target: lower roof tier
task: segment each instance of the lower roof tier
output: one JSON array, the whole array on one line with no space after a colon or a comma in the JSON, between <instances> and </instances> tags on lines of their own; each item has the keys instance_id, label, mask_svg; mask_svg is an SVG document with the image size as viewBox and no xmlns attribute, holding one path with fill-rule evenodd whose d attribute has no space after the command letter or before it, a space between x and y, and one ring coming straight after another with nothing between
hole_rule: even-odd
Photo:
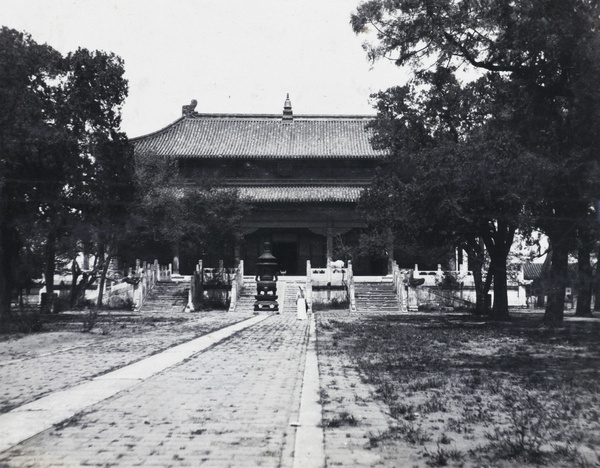
<instances>
[{"instance_id":1,"label":"lower roof tier","mask_svg":"<svg viewBox=\"0 0 600 468\"><path fill-rule=\"evenodd\" d=\"M269 203L306 202L336 202L357 203L364 189L363 187L351 186L245 186L237 188L242 199L252 202Z\"/></svg>"}]
</instances>

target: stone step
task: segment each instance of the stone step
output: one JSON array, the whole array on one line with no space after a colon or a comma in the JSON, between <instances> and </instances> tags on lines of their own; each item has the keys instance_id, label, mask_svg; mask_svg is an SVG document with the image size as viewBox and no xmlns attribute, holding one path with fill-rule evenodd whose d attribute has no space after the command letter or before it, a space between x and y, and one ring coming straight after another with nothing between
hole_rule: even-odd
<instances>
[{"instance_id":1,"label":"stone step","mask_svg":"<svg viewBox=\"0 0 600 468\"><path fill-rule=\"evenodd\" d=\"M355 292L356 306L358 311L367 312L383 312L390 313L399 311L399 306L396 294L393 289L393 284L388 281L383 282L371 283L355 283Z\"/></svg>"},{"instance_id":2,"label":"stone step","mask_svg":"<svg viewBox=\"0 0 600 468\"><path fill-rule=\"evenodd\" d=\"M379 298L396 297L396 295L392 293L384 292L377 293L377 292L368 293L360 292L355 291L355 297L374 298Z\"/></svg>"},{"instance_id":3,"label":"stone step","mask_svg":"<svg viewBox=\"0 0 600 468\"><path fill-rule=\"evenodd\" d=\"M286 282L286 287L285 302L282 310L289 313L296 313L297 310L296 299L298 293L298 289L301 285L301 287L305 288L306 282L305 280L301 280L297 281L290 281Z\"/></svg>"},{"instance_id":4,"label":"stone step","mask_svg":"<svg viewBox=\"0 0 600 468\"><path fill-rule=\"evenodd\" d=\"M189 285L188 283L170 282L158 282L148 296L143 304L141 312L145 314L172 312L178 311L184 308L187 304Z\"/></svg>"},{"instance_id":5,"label":"stone step","mask_svg":"<svg viewBox=\"0 0 600 468\"><path fill-rule=\"evenodd\" d=\"M355 293L355 297L358 298L373 299L392 298L396 298L396 294L379 294L375 293L369 294L359 293Z\"/></svg>"}]
</instances>

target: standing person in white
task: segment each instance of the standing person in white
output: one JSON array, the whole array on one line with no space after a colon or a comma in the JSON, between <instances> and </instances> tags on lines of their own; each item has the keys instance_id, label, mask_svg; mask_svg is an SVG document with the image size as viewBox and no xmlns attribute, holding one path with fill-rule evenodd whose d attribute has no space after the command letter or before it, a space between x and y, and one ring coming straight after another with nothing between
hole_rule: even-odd
<instances>
[{"instance_id":1,"label":"standing person in white","mask_svg":"<svg viewBox=\"0 0 600 468\"><path fill-rule=\"evenodd\" d=\"M299 291L298 291L296 299L297 303L297 318L300 320L307 320L306 301L304 291L299 285Z\"/></svg>"}]
</instances>

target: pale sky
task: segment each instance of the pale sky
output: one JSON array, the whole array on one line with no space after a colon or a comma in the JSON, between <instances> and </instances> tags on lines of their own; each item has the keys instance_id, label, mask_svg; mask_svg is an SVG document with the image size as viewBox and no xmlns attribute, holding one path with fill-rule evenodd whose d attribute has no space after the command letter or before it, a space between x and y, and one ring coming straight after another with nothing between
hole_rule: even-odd
<instances>
[{"instance_id":1,"label":"pale sky","mask_svg":"<svg viewBox=\"0 0 600 468\"><path fill-rule=\"evenodd\" d=\"M290 93L294 114L374 114L369 94L405 82L406 73L388 62L369 63L360 44L369 39L369 34L354 35L348 20L361 0L20 0L2 0L0 6L0 24L29 33L36 42L48 44L64 54L82 47L116 53L124 59L130 93L123 107L122 129L133 137L159 130L181 116L181 106L194 99L198 100L197 112L222 113L281 113L286 93Z\"/></svg>"}]
</instances>

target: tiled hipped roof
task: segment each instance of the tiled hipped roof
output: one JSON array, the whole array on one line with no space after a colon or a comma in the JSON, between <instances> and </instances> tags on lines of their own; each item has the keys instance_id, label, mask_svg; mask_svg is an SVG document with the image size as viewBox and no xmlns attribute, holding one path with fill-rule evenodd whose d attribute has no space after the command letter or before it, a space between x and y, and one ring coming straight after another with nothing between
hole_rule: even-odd
<instances>
[{"instance_id":1,"label":"tiled hipped roof","mask_svg":"<svg viewBox=\"0 0 600 468\"><path fill-rule=\"evenodd\" d=\"M241 198L251 202L267 202L271 203L302 202L344 202L349 203L358 201L362 192L363 188L354 186L264 186L260 187L239 187L238 190Z\"/></svg>"},{"instance_id":2,"label":"tiled hipped roof","mask_svg":"<svg viewBox=\"0 0 600 468\"><path fill-rule=\"evenodd\" d=\"M365 127L370 117L354 116L294 116L293 121L283 122L281 116L201 114L194 114L182 118L162 130L132 140L137 154L142 154L192 158L320 158L324 157L359 158L379 158L384 154L372 148L369 139L370 135Z\"/></svg>"}]
</instances>

